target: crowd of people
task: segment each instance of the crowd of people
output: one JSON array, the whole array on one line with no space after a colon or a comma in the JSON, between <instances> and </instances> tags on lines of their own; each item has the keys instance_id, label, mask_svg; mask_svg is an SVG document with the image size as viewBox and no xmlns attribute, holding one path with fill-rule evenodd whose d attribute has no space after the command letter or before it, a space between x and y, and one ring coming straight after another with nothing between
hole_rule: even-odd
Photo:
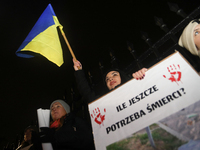
<instances>
[{"instance_id":1,"label":"crowd of people","mask_svg":"<svg viewBox=\"0 0 200 150\"><path fill-rule=\"evenodd\" d=\"M95 149L94 142L91 125L87 121L82 119L78 117L70 111L70 106L63 100L54 100L50 105L50 113L52 120L50 123L50 127L40 127L37 131L37 129L31 126L25 129L24 136L24 140L21 144L16 150L38 150L42 149L42 143L51 143L54 150L75 150L82 149L93 150ZM90 88L89 84L86 79L80 62L73 59L76 79L78 88L82 96L83 96L87 103L91 102L97 98ZM114 89L128 81L129 79L123 71L116 69L111 69L105 73L104 79L106 87L109 91L114 90ZM139 80L144 79L146 70L148 69L144 68L133 74L133 77Z\"/></svg>"},{"instance_id":2,"label":"crowd of people","mask_svg":"<svg viewBox=\"0 0 200 150\"><path fill-rule=\"evenodd\" d=\"M20 146L15 150L42 150L42 143L51 143L54 150L73 150L84 149L91 150L95 149L95 145L92 132L92 129L88 122L78 117L70 111L70 107L65 100L54 100L50 105L50 113L52 120L49 127L42 127L39 129L33 126L27 127L24 132L24 139ZM191 21L185 28L179 40L179 45L185 48L192 54L200 57L200 20L196 19ZM87 104L93 101L99 97L92 91L86 78L84 72L82 65L78 60L73 59L75 74L76 81L78 89L80 93L84 99ZM130 79L123 71L116 68L112 68L104 74L104 85L108 92L109 92L117 88L121 85L125 83ZM145 76L146 68L144 68L132 74L131 76L137 80L142 80Z\"/></svg>"}]
</instances>

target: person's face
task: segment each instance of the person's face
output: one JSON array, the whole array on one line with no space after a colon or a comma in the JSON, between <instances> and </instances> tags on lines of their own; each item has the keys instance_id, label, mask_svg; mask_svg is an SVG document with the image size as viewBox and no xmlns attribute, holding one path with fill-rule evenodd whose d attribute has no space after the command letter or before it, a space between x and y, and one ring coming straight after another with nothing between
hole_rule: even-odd
<instances>
[{"instance_id":1,"label":"person's face","mask_svg":"<svg viewBox=\"0 0 200 150\"><path fill-rule=\"evenodd\" d=\"M198 51L200 50L200 24L199 24L195 27L193 35L194 39L194 42L196 46Z\"/></svg>"},{"instance_id":2,"label":"person's face","mask_svg":"<svg viewBox=\"0 0 200 150\"><path fill-rule=\"evenodd\" d=\"M59 102L56 102L52 105L51 110L51 115L54 122L56 120L59 119L67 114L64 108Z\"/></svg>"},{"instance_id":3,"label":"person's face","mask_svg":"<svg viewBox=\"0 0 200 150\"><path fill-rule=\"evenodd\" d=\"M115 71L110 71L106 76L106 80L105 78L107 86L109 90L110 90L114 89L117 85L121 84L121 78L119 72Z\"/></svg>"},{"instance_id":4,"label":"person's face","mask_svg":"<svg viewBox=\"0 0 200 150\"><path fill-rule=\"evenodd\" d=\"M24 140L27 142L31 141L32 134L32 130L31 129L27 129L24 134Z\"/></svg>"}]
</instances>

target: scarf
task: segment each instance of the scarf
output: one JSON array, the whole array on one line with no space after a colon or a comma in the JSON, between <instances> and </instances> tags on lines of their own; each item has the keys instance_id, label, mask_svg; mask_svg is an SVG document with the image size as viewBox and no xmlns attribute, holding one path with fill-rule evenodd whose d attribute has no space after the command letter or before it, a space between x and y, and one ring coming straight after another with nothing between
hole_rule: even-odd
<instances>
[{"instance_id":1,"label":"scarf","mask_svg":"<svg viewBox=\"0 0 200 150\"><path fill-rule=\"evenodd\" d=\"M58 120L54 121L50 126L50 128L58 128L60 125L61 123L59 118Z\"/></svg>"}]
</instances>

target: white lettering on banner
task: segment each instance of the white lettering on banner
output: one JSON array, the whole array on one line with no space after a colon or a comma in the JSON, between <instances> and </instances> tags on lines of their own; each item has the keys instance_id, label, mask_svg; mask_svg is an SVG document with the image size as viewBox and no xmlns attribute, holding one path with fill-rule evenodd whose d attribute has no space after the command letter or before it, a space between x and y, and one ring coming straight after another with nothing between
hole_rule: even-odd
<instances>
[{"instance_id":1,"label":"white lettering on banner","mask_svg":"<svg viewBox=\"0 0 200 150\"><path fill-rule=\"evenodd\" d=\"M148 70L144 79L142 80L137 80L133 79L109 93L100 98L92 103L89 104L89 111L91 116L91 120L95 142L95 146L97 150L106 150L106 146L123 139L144 128L196 102L200 100L200 78L198 74L194 70L184 59L178 52L173 54L164 60L160 62Z\"/></svg>"}]
</instances>

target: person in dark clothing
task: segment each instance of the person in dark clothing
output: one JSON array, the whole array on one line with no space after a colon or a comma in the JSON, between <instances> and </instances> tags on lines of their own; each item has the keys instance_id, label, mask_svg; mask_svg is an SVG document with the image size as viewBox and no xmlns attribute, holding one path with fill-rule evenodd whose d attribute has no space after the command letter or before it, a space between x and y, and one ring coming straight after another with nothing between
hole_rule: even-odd
<instances>
[{"instance_id":1,"label":"person in dark clothing","mask_svg":"<svg viewBox=\"0 0 200 150\"><path fill-rule=\"evenodd\" d=\"M25 129L24 134L24 139L20 146L15 150L21 150L25 149L30 150L42 150L42 147L40 141L38 139L38 129L34 126L29 126Z\"/></svg>"},{"instance_id":2,"label":"person in dark clothing","mask_svg":"<svg viewBox=\"0 0 200 150\"><path fill-rule=\"evenodd\" d=\"M88 83L83 70L82 69L82 65L77 59L76 61L73 59L75 74L75 76L77 84L78 89L81 95L83 96L87 103L89 103L93 101L99 97L100 96L96 96L94 92L91 89ZM124 73L124 72L118 69L112 69L114 68L110 69L104 74L104 83L106 88L108 92L118 87L126 82L131 79ZM145 68L142 69L132 74L133 75L131 76L137 80L142 80L145 76L145 72L148 70Z\"/></svg>"},{"instance_id":3,"label":"person in dark clothing","mask_svg":"<svg viewBox=\"0 0 200 150\"><path fill-rule=\"evenodd\" d=\"M89 103L95 100L101 96L99 96L95 95L95 92L91 89L83 71L81 63L77 60L76 61L73 59L75 74L77 85L79 92L83 98L86 103ZM110 69L105 73L103 78L104 80L104 84L108 92L109 91L116 89L119 86L131 79L122 71L118 69ZM147 70L145 67L137 72L133 73L132 75L135 79L140 80L144 78L145 77L145 73Z\"/></svg>"},{"instance_id":4,"label":"person in dark clothing","mask_svg":"<svg viewBox=\"0 0 200 150\"><path fill-rule=\"evenodd\" d=\"M93 150L94 148L94 144L93 137L91 129L85 120L75 116L73 113L70 113L70 108L68 104L65 101L61 100L56 100L51 103L50 107L51 115L53 121L50 124L50 128L46 127L41 127L40 137L40 141L43 143L47 143L51 142L54 150L80 150L78 149L84 150L82 149Z\"/></svg>"}]
</instances>

